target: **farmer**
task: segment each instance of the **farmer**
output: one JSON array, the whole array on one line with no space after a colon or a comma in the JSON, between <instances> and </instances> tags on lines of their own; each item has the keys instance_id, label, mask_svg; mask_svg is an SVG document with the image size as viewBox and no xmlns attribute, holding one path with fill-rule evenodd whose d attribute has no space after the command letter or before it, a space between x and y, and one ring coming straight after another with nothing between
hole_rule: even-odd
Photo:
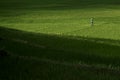
<instances>
[{"instance_id":1,"label":"farmer","mask_svg":"<svg viewBox=\"0 0 120 80\"><path fill-rule=\"evenodd\" d=\"M92 17L90 21L91 21L91 26L93 26L94 22Z\"/></svg>"}]
</instances>

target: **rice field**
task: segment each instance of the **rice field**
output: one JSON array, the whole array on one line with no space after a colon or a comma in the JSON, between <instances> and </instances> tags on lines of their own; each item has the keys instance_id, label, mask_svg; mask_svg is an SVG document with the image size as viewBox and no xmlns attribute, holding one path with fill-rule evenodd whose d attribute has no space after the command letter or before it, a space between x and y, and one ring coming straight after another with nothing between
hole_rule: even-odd
<instances>
[{"instance_id":1,"label":"rice field","mask_svg":"<svg viewBox=\"0 0 120 80\"><path fill-rule=\"evenodd\" d=\"M0 49L7 51L10 56L4 57L0 57L0 79L3 80L61 80L115 80L119 80L120 68L120 5L120 1L116 0L99 0L101 1L95 0L63 0L59 1L53 0L50 1L46 0L26 0L22 1L14 0L0 0L0 38L3 38L0 41ZM91 27L91 18L93 18L93 24Z\"/></svg>"}]
</instances>

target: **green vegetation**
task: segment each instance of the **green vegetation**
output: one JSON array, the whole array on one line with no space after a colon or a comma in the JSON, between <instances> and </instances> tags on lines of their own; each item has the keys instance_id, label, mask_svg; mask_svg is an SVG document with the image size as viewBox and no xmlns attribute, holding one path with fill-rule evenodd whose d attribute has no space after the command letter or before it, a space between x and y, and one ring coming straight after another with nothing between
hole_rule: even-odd
<instances>
[{"instance_id":1,"label":"green vegetation","mask_svg":"<svg viewBox=\"0 0 120 80\"><path fill-rule=\"evenodd\" d=\"M0 0L0 38L3 38L0 41L0 49L6 50L11 56L1 57L0 55L0 79L3 80L119 80L120 78L119 76L120 72L119 67L120 69L120 26L120 5L119 7L120 1L118 0L62 0L58 1L54 0L20 0ZM94 20L94 26L91 27L90 20L93 16Z\"/></svg>"}]
</instances>

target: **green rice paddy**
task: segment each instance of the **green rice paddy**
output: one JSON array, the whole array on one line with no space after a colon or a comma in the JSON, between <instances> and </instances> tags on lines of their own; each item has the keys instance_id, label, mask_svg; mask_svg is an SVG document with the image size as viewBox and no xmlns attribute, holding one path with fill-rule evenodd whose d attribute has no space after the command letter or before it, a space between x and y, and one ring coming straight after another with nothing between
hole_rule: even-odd
<instances>
[{"instance_id":1,"label":"green rice paddy","mask_svg":"<svg viewBox=\"0 0 120 80\"><path fill-rule=\"evenodd\" d=\"M7 57L0 57L0 79L3 80L119 80L120 69L120 5L120 1L116 0L64 0L58 1L54 0L48 1L50 0L26 0L22 1L14 0L0 0L0 37L4 39L0 41L0 48L5 50L11 55ZM91 19L92 17L95 25L91 26Z\"/></svg>"}]
</instances>

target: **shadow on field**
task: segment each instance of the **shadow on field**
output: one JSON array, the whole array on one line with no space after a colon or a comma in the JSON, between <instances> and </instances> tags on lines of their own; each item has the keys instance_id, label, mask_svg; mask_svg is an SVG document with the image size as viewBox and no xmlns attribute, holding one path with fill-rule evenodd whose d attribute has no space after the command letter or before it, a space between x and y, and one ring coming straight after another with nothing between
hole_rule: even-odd
<instances>
[{"instance_id":1,"label":"shadow on field","mask_svg":"<svg viewBox=\"0 0 120 80\"><path fill-rule=\"evenodd\" d=\"M119 0L60 0L62 1L50 0L51 1L47 0L27 0L21 1L15 0L11 1L7 0L3 0L5 1L0 1L0 9L4 11L5 10L7 9L7 13L14 14L17 12L18 14L18 11L21 15L23 13L24 16L24 13L20 11L24 11L25 12L27 10L40 10L38 11L43 10L67 10L71 9L69 10L74 9L86 9L84 8L88 9L86 8L90 9L103 8L109 7L108 6L112 5L112 9L114 5L115 6L119 5L117 6L119 6L120 2ZM110 6L109 8L111 8Z\"/></svg>"},{"instance_id":2,"label":"shadow on field","mask_svg":"<svg viewBox=\"0 0 120 80\"><path fill-rule=\"evenodd\" d=\"M117 9L118 8L119 10L119 6L120 2L119 0L60 0L62 1L54 0L49 0L51 1L47 0L26 0L22 1L16 0L8 1L10 0L3 0L5 1L0 1L0 14L2 14L1 16L15 16L27 14L26 13L28 10L28 14L32 12L30 11L34 11L37 10L35 11L48 10L65 10L80 9L92 9L103 8L107 9L106 8L112 9L110 8L115 8L113 7L118 5ZM4 15L5 12L6 15Z\"/></svg>"},{"instance_id":3,"label":"shadow on field","mask_svg":"<svg viewBox=\"0 0 120 80\"><path fill-rule=\"evenodd\" d=\"M62 9L71 9L86 8L97 8L93 6L90 5L97 5L95 6L99 5L101 7L109 5L119 5L120 3L120 1L118 0L59 0L61 1L53 0L48 1L50 0L33 0L35 1L31 0L26 0L22 1L14 0L12 1L6 0L2 1L0 1L1 5L0 4L1 8L5 8L18 9L23 9L24 11L25 7L27 9L34 9L32 8L37 9L57 9L55 10Z\"/></svg>"},{"instance_id":4,"label":"shadow on field","mask_svg":"<svg viewBox=\"0 0 120 80\"><path fill-rule=\"evenodd\" d=\"M45 58L53 60L73 62L83 62L93 64L103 64L110 65L119 66L120 62L120 41L118 40L101 39L95 38L80 37L58 35L50 35L39 33L34 33L17 30L3 27L0 27L0 37L4 39L1 41L0 42L1 47L4 47L4 49L13 54L23 56L32 56L42 58L44 59Z\"/></svg>"}]
</instances>

